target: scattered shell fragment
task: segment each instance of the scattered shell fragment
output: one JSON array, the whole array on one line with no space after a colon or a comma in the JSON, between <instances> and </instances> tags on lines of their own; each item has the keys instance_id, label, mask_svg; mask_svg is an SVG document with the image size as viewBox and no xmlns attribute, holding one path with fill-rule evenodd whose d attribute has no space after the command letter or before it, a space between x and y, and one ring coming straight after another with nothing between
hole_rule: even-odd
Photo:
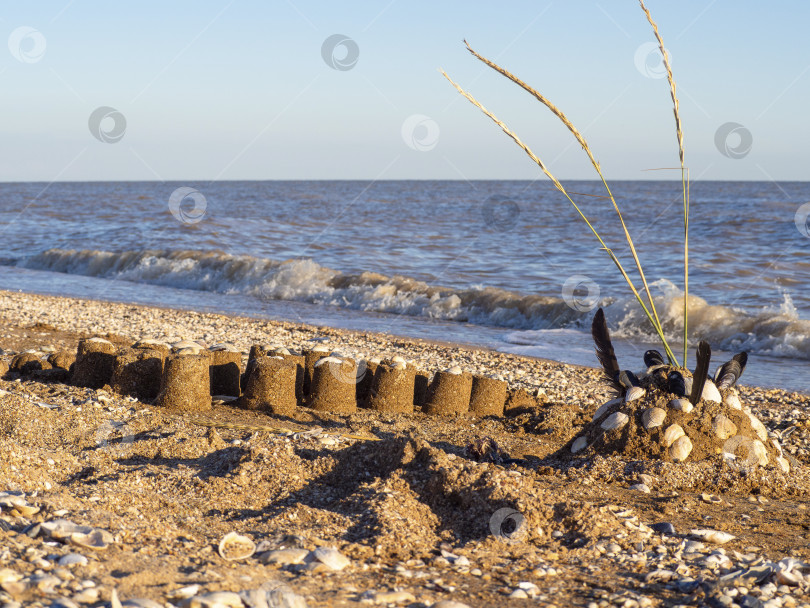
<instances>
[{"instance_id":1,"label":"scattered shell fragment","mask_svg":"<svg viewBox=\"0 0 810 608\"><path fill-rule=\"evenodd\" d=\"M262 553L258 556L260 561L265 564L290 565L302 563L309 553L307 549L293 548L289 548L270 551Z\"/></svg>"},{"instance_id":2,"label":"scattered shell fragment","mask_svg":"<svg viewBox=\"0 0 810 608\"><path fill-rule=\"evenodd\" d=\"M695 408L688 399L682 398L671 400L668 404L670 408L687 413L691 412Z\"/></svg>"},{"instance_id":3,"label":"scattered shell fragment","mask_svg":"<svg viewBox=\"0 0 810 608\"><path fill-rule=\"evenodd\" d=\"M230 532L222 538L219 544L218 551L222 558L231 561L245 559L253 555L256 546L252 539L246 536L234 532Z\"/></svg>"},{"instance_id":4,"label":"scattered shell fragment","mask_svg":"<svg viewBox=\"0 0 810 608\"><path fill-rule=\"evenodd\" d=\"M644 388L637 386L632 386L627 392L624 399L625 403L628 403L637 400L641 398L646 394L646 390Z\"/></svg>"},{"instance_id":5,"label":"scattered shell fragment","mask_svg":"<svg viewBox=\"0 0 810 608\"><path fill-rule=\"evenodd\" d=\"M573 443L571 447L571 453L575 454L581 451L587 447L587 436L579 436Z\"/></svg>"},{"instance_id":6,"label":"scattered shell fragment","mask_svg":"<svg viewBox=\"0 0 810 608\"><path fill-rule=\"evenodd\" d=\"M755 459L757 463L761 466L766 466L769 462L767 451L764 444L758 440L753 440L751 446L752 459Z\"/></svg>"},{"instance_id":7,"label":"scattered shell fragment","mask_svg":"<svg viewBox=\"0 0 810 608\"><path fill-rule=\"evenodd\" d=\"M243 608L244 605L239 594L233 592L219 591L195 596L184 601L182 605L185 608Z\"/></svg>"},{"instance_id":8,"label":"scattered shell fragment","mask_svg":"<svg viewBox=\"0 0 810 608\"><path fill-rule=\"evenodd\" d=\"M721 440L725 440L732 436L736 435L737 431L737 427L732 420L723 414L719 414L712 420L712 429L716 436Z\"/></svg>"},{"instance_id":9,"label":"scattered shell fragment","mask_svg":"<svg viewBox=\"0 0 810 608\"><path fill-rule=\"evenodd\" d=\"M676 440L685 435L683 428L677 424L673 424L668 427L665 431L663 437L663 442L666 447L670 447Z\"/></svg>"},{"instance_id":10,"label":"scattered shell fragment","mask_svg":"<svg viewBox=\"0 0 810 608\"><path fill-rule=\"evenodd\" d=\"M673 442L669 449L670 456L674 462L682 462L688 457L692 450L692 443L688 436L682 435Z\"/></svg>"},{"instance_id":11,"label":"scattered shell fragment","mask_svg":"<svg viewBox=\"0 0 810 608\"><path fill-rule=\"evenodd\" d=\"M709 529L694 529L689 532L691 536L702 541L710 542L716 544L724 544L736 538L735 536L725 532Z\"/></svg>"},{"instance_id":12,"label":"scattered shell fragment","mask_svg":"<svg viewBox=\"0 0 810 608\"><path fill-rule=\"evenodd\" d=\"M653 407L645 410L642 416L642 421L644 426L647 430L661 426L666 418L666 411L660 408Z\"/></svg>"},{"instance_id":13,"label":"scattered shell fragment","mask_svg":"<svg viewBox=\"0 0 810 608\"><path fill-rule=\"evenodd\" d=\"M98 529L94 529L88 533L76 532L70 535L69 539L71 544L87 549L96 550L102 550L107 548L114 539L110 533L104 530Z\"/></svg>"},{"instance_id":14,"label":"scattered shell fragment","mask_svg":"<svg viewBox=\"0 0 810 608\"><path fill-rule=\"evenodd\" d=\"M777 457L777 462L783 472L786 474L790 472L790 464L788 460L786 458L782 457Z\"/></svg>"},{"instance_id":15,"label":"scattered shell fragment","mask_svg":"<svg viewBox=\"0 0 810 608\"><path fill-rule=\"evenodd\" d=\"M620 429L626 425L629 421L629 416L621 412L615 412L606 418L604 422L602 422L601 427L606 430Z\"/></svg>"}]
</instances>

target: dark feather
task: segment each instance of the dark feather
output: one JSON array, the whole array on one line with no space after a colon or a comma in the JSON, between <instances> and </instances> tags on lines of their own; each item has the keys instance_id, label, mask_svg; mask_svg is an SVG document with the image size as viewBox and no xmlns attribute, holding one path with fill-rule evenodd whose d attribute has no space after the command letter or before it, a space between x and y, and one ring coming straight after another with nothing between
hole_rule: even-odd
<instances>
[{"instance_id":1,"label":"dark feather","mask_svg":"<svg viewBox=\"0 0 810 608\"><path fill-rule=\"evenodd\" d=\"M643 361L646 367L650 367L665 364L663 357L659 351L655 350L649 350L644 353Z\"/></svg>"},{"instance_id":2,"label":"dark feather","mask_svg":"<svg viewBox=\"0 0 810 608\"><path fill-rule=\"evenodd\" d=\"M592 324L592 334L595 344L597 357L602 367L604 374L604 380L619 394L623 394L623 388L618 381L620 370L611 341L603 310L599 308L594 317Z\"/></svg>"},{"instance_id":3,"label":"dark feather","mask_svg":"<svg viewBox=\"0 0 810 608\"><path fill-rule=\"evenodd\" d=\"M622 370L618 375L616 379L617 381L623 388L626 391L635 386L640 386L640 382L638 378L632 371L628 370Z\"/></svg>"},{"instance_id":4,"label":"dark feather","mask_svg":"<svg viewBox=\"0 0 810 608\"><path fill-rule=\"evenodd\" d=\"M692 392L689 398L690 402L694 405L700 401L703 389L708 378L708 370L711 357L711 348L708 342L702 340L697 347L696 367L693 376Z\"/></svg>"},{"instance_id":5,"label":"dark feather","mask_svg":"<svg viewBox=\"0 0 810 608\"><path fill-rule=\"evenodd\" d=\"M737 354L729 361L723 364L717 371L715 377L715 382L720 390L726 389L734 386L742 374L747 362L747 352L742 352Z\"/></svg>"},{"instance_id":6,"label":"dark feather","mask_svg":"<svg viewBox=\"0 0 810 608\"><path fill-rule=\"evenodd\" d=\"M686 391L684 378L680 372L676 371L671 371L667 377L668 391L679 397L685 396Z\"/></svg>"}]
</instances>

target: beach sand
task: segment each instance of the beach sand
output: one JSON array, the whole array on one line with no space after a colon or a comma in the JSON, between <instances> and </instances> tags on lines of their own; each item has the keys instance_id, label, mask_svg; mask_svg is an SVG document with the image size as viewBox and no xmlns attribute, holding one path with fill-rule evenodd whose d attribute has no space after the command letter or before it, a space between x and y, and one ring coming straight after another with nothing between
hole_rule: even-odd
<instances>
[{"instance_id":1,"label":"beach sand","mask_svg":"<svg viewBox=\"0 0 810 608\"><path fill-rule=\"evenodd\" d=\"M484 418L381 414L366 410L342 416L302 408L286 418L238 409L218 401L206 416L174 414L113 392L21 378L0 381L0 491L22 492L26 498L0 499L0 604L50 606L57 599L96 607L117 599L148 598L163 606L196 605L181 596L276 588L272 605L293 606L299 597L310 606L398 605L424 608L446 599L472 606L570 606L747 605L810 606L810 569L779 560L790 558L810 563L810 475L810 397L794 393L741 386L740 396L771 431L783 433L783 447L794 465L789 476L774 469L736 470L717 458L682 464L642 459L636 453L572 456L566 447L609 396L596 370L457 345L207 313L0 291L0 345L3 361L27 349L75 351L80 337L105 336L124 343L146 338L231 343L243 353L243 370L251 344L275 344L296 350L321 345L355 358L401 356L429 373L455 366L472 373L502 375L513 393L505 416ZM228 562L218 554L219 541L230 531L248 536L259 546L250 558ZM60 537L47 522L59 518L108 532L95 534L96 548L81 535ZM329 546L349 559L346 568L331 571L329 564ZM691 530L723 531L735 537L722 545L715 534L698 541ZM467 446L495 445L487 460ZM663 535L649 526L670 522L676 531ZM345 435L376 437L377 441L351 439ZM643 482L650 492L631 488Z\"/></svg>"}]
</instances>

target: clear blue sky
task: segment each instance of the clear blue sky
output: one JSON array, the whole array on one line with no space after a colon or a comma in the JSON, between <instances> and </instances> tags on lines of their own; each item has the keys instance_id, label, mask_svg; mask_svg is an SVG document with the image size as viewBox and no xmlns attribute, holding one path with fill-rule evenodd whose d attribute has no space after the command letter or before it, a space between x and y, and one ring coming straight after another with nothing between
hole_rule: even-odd
<instances>
[{"instance_id":1,"label":"clear blue sky","mask_svg":"<svg viewBox=\"0 0 810 608\"><path fill-rule=\"evenodd\" d=\"M490 71L466 52L462 39L538 88L560 107L584 133L609 179L677 178L673 172L647 173L644 169L676 166L678 157L667 80L646 77L639 68L636 51L654 37L635 0L493 2L400 0L340 3L299 0L116 3L62 0L55 2L3 2L0 7L0 84L0 181L44 180L407 179L525 179L539 176L532 162L438 73L440 66L523 136L560 178L594 178L583 153L551 114L514 85ZM810 37L810 4L798 1L766 3L746 0L648 1L672 57L680 94L688 163L694 179L807 180L810 143ZM127 120L123 138L107 144L94 137L87 125L92 112L103 105L115 109ZM360 54L351 69L332 69L322 57L323 42L335 33L351 38ZM719 127L730 122L742 124L724 140L733 150L752 145L732 158L719 152L714 138ZM99 125L102 136L114 137L115 116ZM345 61L347 46L338 46L334 58ZM643 65L655 74L655 57Z\"/></svg>"}]
</instances>

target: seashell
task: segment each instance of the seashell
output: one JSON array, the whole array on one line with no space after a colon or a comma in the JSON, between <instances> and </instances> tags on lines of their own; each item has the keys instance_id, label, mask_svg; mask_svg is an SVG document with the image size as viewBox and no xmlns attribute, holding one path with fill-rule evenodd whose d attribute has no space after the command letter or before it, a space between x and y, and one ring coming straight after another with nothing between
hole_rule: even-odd
<instances>
[{"instance_id":1,"label":"seashell","mask_svg":"<svg viewBox=\"0 0 810 608\"><path fill-rule=\"evenodd\" d=\"M273 354L275 355L282 356L287 356L291 354L291 353L287 348L283 347L280 347L273 350Z\"/></svg>"},{"instance_id":2,"label":"seashell","mask_svg":"<svg viewBox=\"0 0 810 608\"><path fill-rule=\"evenodd\" d=\"M341 364L343 360L337 357L332 356L328 356L319 359L315 362L314 367L318 367L322 365L330 363Z\"/></svg>"},{"instance_id":3,"label":"seashell","mask_svg":"<svg viewBox=\"0 0 810 608\"><path fill-rule=\"evenodd\" d=\"M243 608L244 604L239 594L233 592L219 591L217 592L211 592L190 598L183 603L184 608Z\"/></svg>"},{"instance_id":4,"label":"seashell","mask_svg":"<svg viewBox=\"0 0 810 608\"><path fill-rule=\"evenodd\" d=\"M783 472L787 475L790 471L790 465L789 461L785 458L780 456L776 458L777 463Z\"/></svg>"},{"instance_id":5,"label":"seashell","mask_svg":"<svg viewBox=\"0 0 810 608\"><path fill-rule=\"evenodd\" d=\"M407 363L406 359L400 355L396 355L391 358L391 362L394 363ZM459 369L459 374L460 372L460 367Z\"/></svg>"},{"instance_id":6,"label":"seashell","mask_svg":"<svg viewBox=\"0 0 810 608\"><path fill-rule=\"evenodd\" d=\"M672 409L688 413L692 411L694 407L688 399L682 398L671 400L668 405Z\"/></svg>"},{"instance_id":7,"label":"seashell","mask_svg":"<svg viewBox=\"0 0 810 608\"><path fill-rule=\"evenodd\" d=\"M379 357L370 357L372 358L368 359L368 363L378 365L382 362L382 359Z\"/></svg>"},{"instance_id":8,"label":"seashell","mask_svg":"<svg viewBox=\"0 0 810 608\"><path fill-rule=\"evenodd\" d=\"M573 443L571 447L571 453L575 454L581 451L587 447L587 436L579 436Z\"/></svg>"},{"instance_id":9,"label":"seashell","mask_svg":"<svg viewBox=\"0 0 810 608\"><path fill-rule=\"evenodd\" d=\"M732 409L738 410L742 410L742 404L736 389L731 389L726 395L723 401L724 404Z\"/></svg>"},{"instance_id":10,"label":"seashell","mask_svg":"<svg viewBox=\"0 0 810 608\"><path fill-rule=\"evenodd\" d=\"M350 564L350 560L336 549L332 547L319 547L313 551L307 556L306 560L313 569L319 564L323 564L329 569L335 571L340 571Z\"/></svg>"},{"instance_id":11,"label":"seashell","mask_svg":"<svg viewBox=\"0 0 810 608\"><path fill-rule=\"evenodd\" d=\"M728 533L710 529L694 529L689 532L691 536L700 540L717 544L724 544L732 540L736 537Z\"/></svg>"},{"instance_id":12,"label":"seashell","mask_svg":"<svg viewBox=\"0 0 810 608\"><path fill-rule=\"evenodd\" d=\"M669 454L673 461L678 462L683 462L688 457L692 450L692 443L688 436L684 434L674 441L669 448Z\"/></svg>"},{"instance_id":13,"label":"seashell","mask_svg":"<svg viewBox=\"0 0 810 608\"><path fill-rule=\"evenodd\" d=\"M321 345L318 345L311 349L311 352L318 353L327 353L330 351L325 346Z\"/></svg>"},{"instance_id":14,"label":"seashell","mask_svg":"<svg viewBox=\"0 0 810 608\"><path fill-rule=\"evenodd\" d=\"M69 538L72 534L77 533L88 534L94 530L89 526L81 526L65 519L60 518L41 523L41 528L47 535L56 540L61 540Z\"/></svg>"},{"instance_id":15,"label":"seashell","mask_svg":"<svg viewBox=\"0 0 810 608\"><path fill-rule=\"evenodd\" d=\"M629 416L621 412L615 412L609 416L602 422L601 427L606 430L620 429L626 425L629 421Z\"/></svg>"},{"instance_id":16,"label":"seashell","mask_svg":"<svg viewBox=\"0 0 810 608\"><path fill-rule=\"evenodd\" d=\"M230 532L222 538L219 544L218 551L222 558L229 561L234 561L248 558L253 555L256 547L254 542L248 537L234 532Z\"/></svg>"},{"instance_id":17,"label":"seashell","mask_svg":"<svg viewBox=\"0 0 810 608\"><path fill-rule=\"evenodd\" d=\"M96 550L102 550L107 548L114 540L113 536L107 531L99 529L93 529L90 533L75 532L70 535L69 540L71 544L87 549Z\"/></svg>"},{"instance_id":18,"label":"seashell","mask_svg":"<svg viewBox=\"0 0 810 608\"><path fill-rule=\"evenodd\" d=\"M665 431L663 437L663 442L666 447L670 447L677 439L685 435L683 428L677 424L673 424L668 427Z\"/></svg>"},{"instance_id":19,"label":"seashell","mask_svg":"<svg viewBox=\"0 0 810 608\"><path fill-rule=\"evenodd\" d=\"M778 457L782 457L783 453L782 448L778 440L772 437L770 439L772 445L777 452L778 453Z\"/></svg>"},{"instance_id":20,"label":"seashell","mask_svg":"<svg viewBox=\"0 0 810 608\"><path fill-rule=\"evenodd\" d=\"M88 563L88 559L84 556L80 554L74 553L69 553L59 558L58 562L57 562L59 566L68 566L77 564L81 565L85 565Z\"/></svg>"},{"instance_id":21,"label":"seashell","mask_svg":"<svg viewBox=\"0 0 810 608\"><path fill-rule=\"evenodd\" d=\"M684 376L683 379L684 379L685 395L691 395L693 380L693 378Z\"/></svg>"},{"instance_id":22,"label":"seashell","mask_svg":"<svg viewBox=\"0 0 810 608\"><path fill-rule=\"evenodd\" d=\"M461 375L462 371L460 367L458 366L454 366L445 370L445 374L446 373L454 375Z\"/></svg>"},{"instance_id":23,"label":"seashell","mask_svg":"<svg viewBox=\"0 0 810 608\"><path fill-rule=\"evenodd\" d=\"M760 441L765 442L768 438L768 433L766 428L760 420L751 412L747 412L748 417L752 428L755 432L760 440Z\"/></svg>"},{"instance_id":24,"label":"seashell","mask_svg":"<svg viewBox=\"0 0 810 608\"><path fill-rule=\"evenodd\" d=\"M407 368L407 363L404 361L397 361L392 364L392 365L394 369L398 370L402 370Z\"/></svg>"},{"instance_id":25,"label":"seashell","mask_svg":"<svg viewBox=\"0 0 810 608\"><path fill-rule=\"evenodd\" d=\"M240 351L234 346L228 343L218 343L213 345L208 349L211 351L219 351L236 352Z\"/></svg>"},{"instance_id":26,"label":"seashell","mask_svg":"<svg viewBox=\"0 0 810 608\"><path fill-rule=\"evenodd\" d=\"M623 398L615 398L605 403L597 409L594 415L592 420L595 421L603 416L610 408L614 406L619 405L623 402Z\"/></svg>"},{"instance_id":27,"label":"seashell","mask_svg":"<svg viewBox=\"0 0 810 608\"><path fill-rule=\"evenodd\" d=\"M624 399L625 403L628 403L637 400L641 398L646 394L646 390L644 388L637 386L632 386L627 392Z\"/></svg>"},{"instance_id":28,"label":"seashell","mask_svg":"<svg viewBox=\"0 0 810 608\"><path fill-rule=\"evenodd\" d=\"M765 446L761 441L757 440L753 440L751 445L751 449L752 459L755 459L760 466L764 466L768 465L769 461L767 450Z\"/></svg>"},{"instance_id":29,"label":"seashell","mask_svg":"<svg viewBox=\"0 0 810 608\"><path fill-rule=\"evenodd\" d=\"M714 402L718 403L722 403L722 398L720 393L717 387L711 379L707 379L704 385L701 395L701 400Z\"/></svg>"},{"instance_id":30,"label":"seashell","mask_svg":"<svg viewBox=\"0 0 810 608\"><path fill-rule=\"evenodd\" d=\"M200 584L194 584L185 586L172 591L167 594L167 597L172 600L178 600L187 599L194 596L198 593L201 588Z\"/></svg>"},{"instance_id":31,"label":"seashell","mask_svg":"<svg viewBox=\"0 0 810 608\"><path fill-rule=\"evenodd\" d=\"M309 553L307 549L293 548L268 551L259 555L259 561L265 564L277 564L282 566L298 564L302 563Z\"/></svg>"},{"instance_id":32,"label":"seashell","mask_svg":"<svg viewBox=\"0 0 810 608\"><path fill-rule=\"evenodd\" d=\"M712 420L712 429L716 436L721 440L725 440L737 434L737 426L733 422L733 421L723 414L719 414Z\"/></svg>"},{"instance_id":33,"label":"seashell","mask_svg":"<svg viewBox=\"0 0 810 608\"><path fill-rule=\"evenodd\" d=\"M98 337L94 337L87 340L85 341L87 342L100 343L109 344L113 344L110 341L103 338Z\"/></svg>"},{"instance_id":34,"label":"seashell","mask_svg":"<svg viewBox=\"0 0 810 608\"><path fill-rule=\"evenodd\" d=\"M661 426L666 418L666 413L664 409L653 407L645 410L642 416L642 421L644 428L648 430L654 428Z\"/></svg>"},{"instance_id":35,"label":"seashell","mask_svg":"<svg viewBox=\"0 0 810 608\"><path fill-rule=\"evenodd\" d=\"M174 354L183 356L188 355L199 355L202 351L201 347L189 347L173 350Z\"/></svg>"}]
</instances>

